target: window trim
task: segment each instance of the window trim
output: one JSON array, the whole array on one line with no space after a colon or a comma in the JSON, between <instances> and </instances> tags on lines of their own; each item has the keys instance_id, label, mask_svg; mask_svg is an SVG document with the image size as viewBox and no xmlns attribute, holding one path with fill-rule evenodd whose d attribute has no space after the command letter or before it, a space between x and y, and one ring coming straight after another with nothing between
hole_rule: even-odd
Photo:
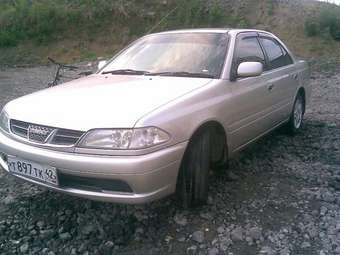
<instances>
[{"instance_id":1,"label":"window trim","mask_svg":"<svg viewBox=\"0 0 340 255\"><path fill-rule=\"evenodd\" d=\"M226 53L224 57L224 60L220 74L217 79L223 79L224 73L224 71L227 65L227 59L230 51L231 43L231 37L229 33L225 33L226 35L227 44L226 47Z\"/></svg>"}]
</instances>

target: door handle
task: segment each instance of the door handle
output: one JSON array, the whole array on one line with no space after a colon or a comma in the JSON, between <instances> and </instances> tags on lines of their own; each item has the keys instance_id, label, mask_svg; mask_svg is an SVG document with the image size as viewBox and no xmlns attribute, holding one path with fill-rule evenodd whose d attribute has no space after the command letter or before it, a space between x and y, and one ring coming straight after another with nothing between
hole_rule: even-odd
<instances>
[{"instance_id":1,"label":"door handle","mask_svg":"<svg viewBox=\"0 0 340 255\"><path fill-rule=\"evenodd\" d=\"M267 88L269 91L273 90L274 86L274 84L271 84L267 86Z\"/></svg>"},{"instance_id":2,"label":"door handle","mask_svg":"<svg viewBox=\"0 0 340 255\"><path fill-rule=\"evenodd\" d=\"M294 74L292 75L293 79L297 80L298 78L298 74Z\"/></svg>"}]
</instances>

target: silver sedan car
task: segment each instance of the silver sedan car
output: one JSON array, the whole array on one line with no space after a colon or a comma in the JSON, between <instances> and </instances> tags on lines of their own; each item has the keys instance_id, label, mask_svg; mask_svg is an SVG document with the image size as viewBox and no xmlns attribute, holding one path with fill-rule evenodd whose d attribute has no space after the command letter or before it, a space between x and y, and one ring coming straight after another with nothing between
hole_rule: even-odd
<instances>
[{"instance_id":1,"label":"silver sedan car","mask_svg":"<svg viewBox=\"0 0 340 255\"><path fill-rule=\"evenodd\" d=\"M133 204L149 202L177 192L179 200L186 206L194 206L206 202L209 186L209 170L226 169L229 157L278 126L285 125L288 131L294 134L300 129L310 94L308 65L303 61L297 60L285 45L274 35L265 31L228 29L195 29L158 33L145 36L128 46L106 63L100 63L101 67L95 74L25 96L9 102L0 113L0 164L8 173L29 182L72 195L96 200Z\"/></svg>"}]
</instances>

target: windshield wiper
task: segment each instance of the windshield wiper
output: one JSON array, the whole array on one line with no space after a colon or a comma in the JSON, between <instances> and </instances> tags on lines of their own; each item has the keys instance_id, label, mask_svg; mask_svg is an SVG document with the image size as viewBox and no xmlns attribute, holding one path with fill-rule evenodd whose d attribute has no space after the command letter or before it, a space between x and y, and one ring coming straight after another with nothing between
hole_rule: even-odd
<instances>
[{"instance_id":1,"label":"windshield wiper","mask_svg":"<svg viewBox=\"0 0 340 255\"><path fill-rule=\"evenodd\" d=\"M204 78L215 78L215 76L210 74L202 73L194 73L181 71L179 72L164 72L152 73L148 73L145 75L152 76L172 76L187 77Z\"/></svg>"},{"instance_id":2,"label":"windshield wiper","mask_svg":"<svg viewBox=\"0 0 340 255\"><path fill-rule=\"evenodd\" d=\"M119 69L115 70L102 72L102 74L109 74L126 75L143 75L151 73L147 71L138 70L128 69Z\"/></svg>"}]
</instances>

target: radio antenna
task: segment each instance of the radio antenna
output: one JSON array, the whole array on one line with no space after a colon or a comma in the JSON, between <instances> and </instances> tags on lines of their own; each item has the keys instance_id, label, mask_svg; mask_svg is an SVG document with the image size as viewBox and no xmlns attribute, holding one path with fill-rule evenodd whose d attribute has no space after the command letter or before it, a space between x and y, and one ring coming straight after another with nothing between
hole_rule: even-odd
<instances>
[{"instance_id":1,"label":"radio antenna","mask_svg":"<svg viewBox=\"0 0 340 255\"><path fill-rule=\"evenodd\" d=\"M162 24L174 11L178 9L178 6L177 6L174 8L169 12L155 25L146 33L148 34L152 32Z\"/></svg>"}]
</instances>

